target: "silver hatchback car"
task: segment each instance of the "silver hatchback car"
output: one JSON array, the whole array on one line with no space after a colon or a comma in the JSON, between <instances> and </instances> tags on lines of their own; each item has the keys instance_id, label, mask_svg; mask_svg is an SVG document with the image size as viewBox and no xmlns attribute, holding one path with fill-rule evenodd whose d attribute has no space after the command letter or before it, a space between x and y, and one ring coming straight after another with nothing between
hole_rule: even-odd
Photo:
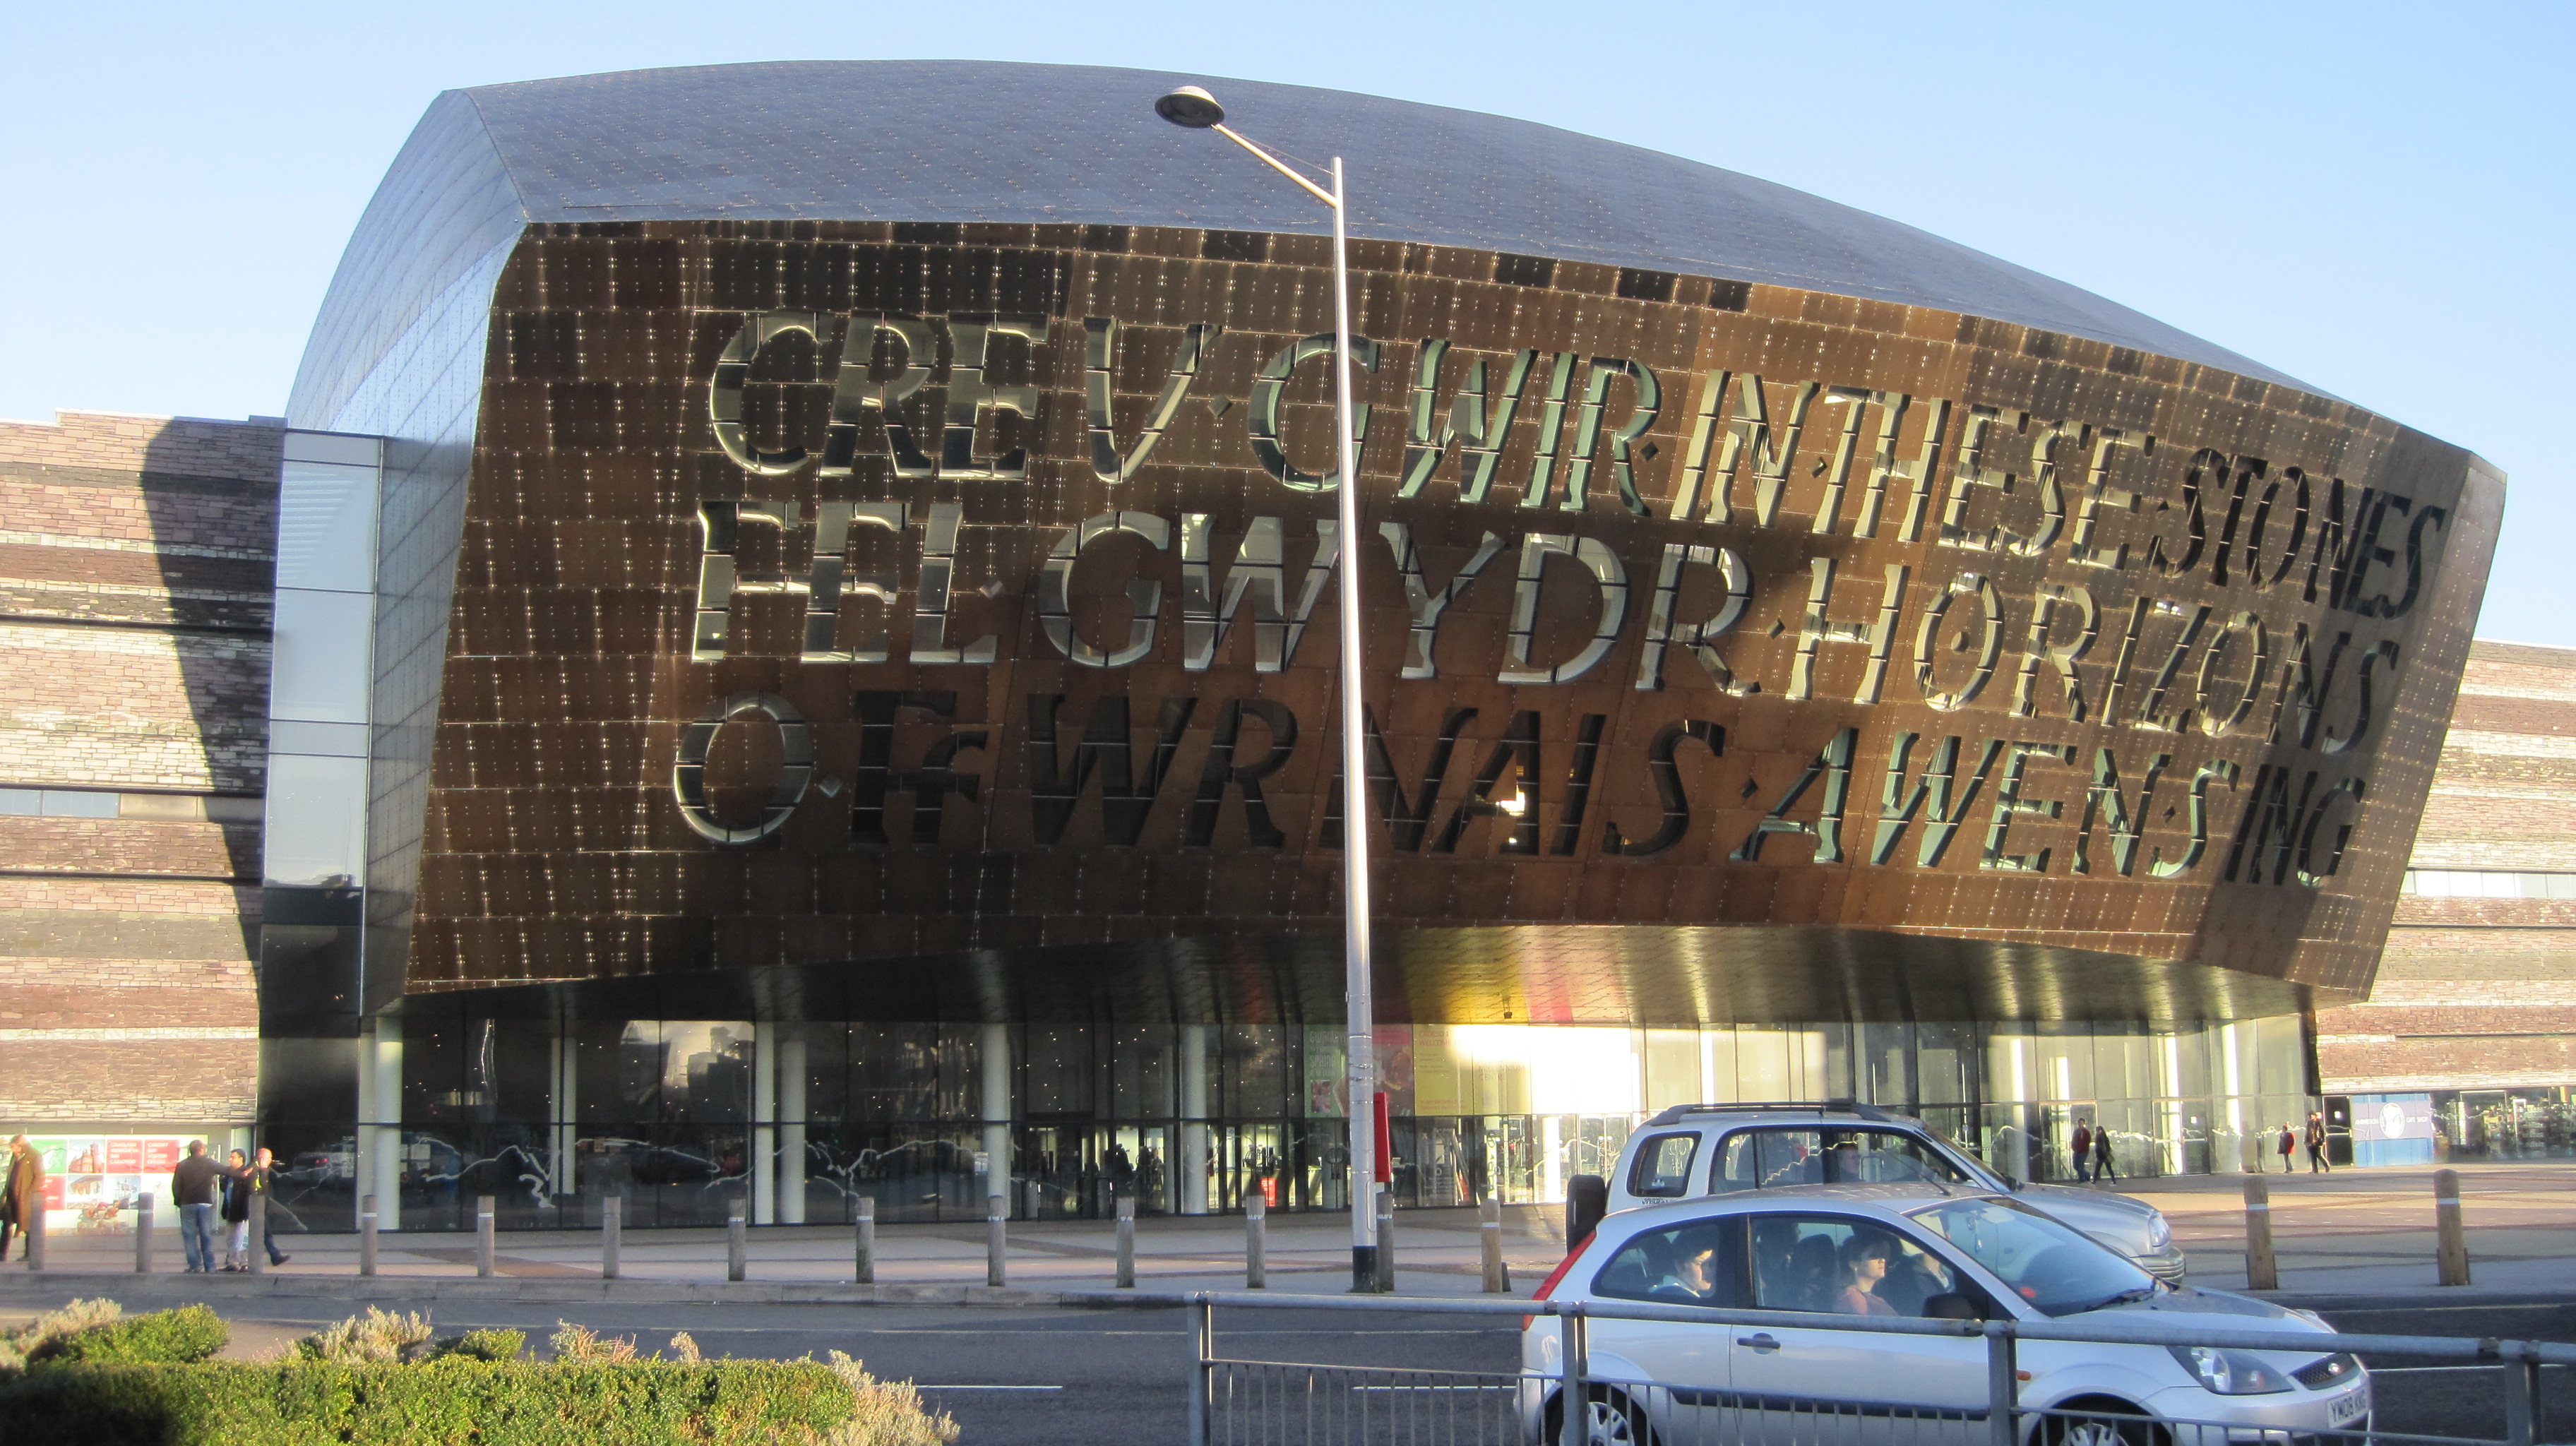
<instances>
[{"instance_id":1,"label":"silver hatchback car","mask_svg":"<svg viewBox=\"0 0 2576 1446\"><path fill-rule=\"evenodd\" d=\"M1953 1319L2069 1320L2160 1313L2201 1315L2212 1328L2280 1333L2279 1351L2026 1340L2019 1347L2022 1408L2102 1415L2097 1421L2051 1419L2048 1441L2107 1446L2151 1438L2137 1418L2218 1424L2220 1441L2236 1431L2366 1431L2372 1395L2367 1373L2319 1318L2232 1293L2168 1286L2088 1237L2004 1193L1916 1184L1795 1186L1613 1212L1541 1288L1540 1299ZM1593 1446L1808 1438L1822 1417L1840 1421L1860 1439L1987 1441L1988 1351L1982 1338L1720 1323L1683 1324L1590 1317L1587 1328L1588 1379L1604 1385L1585 1422ZM1561 1322L1539 1315L1524 1328L1520 1406L1525 1439L1550 1446L1561 1440Z\"/></svg>"},{"instance_id":2,"label":"silver hatchback car","mask_svg":"<svg viewBox=\"0 0 2576 1446\"><path fill-rule=\"evenodd\" d=\"M1675 1198L1804 1184L1928 1181L2015 1194L2024 1203L2094 1238L2170 1285L2183 1283L2186 1260L2159 1210L2118 1192L2007 1180L1922 1120L1870 1106L1845 1102L1816 1104L1717 1104L1678 1106L1657 1114L1631 1135L1606 1186L1606 1208L1613 1211Z\"/></svg>"}]
</instances>

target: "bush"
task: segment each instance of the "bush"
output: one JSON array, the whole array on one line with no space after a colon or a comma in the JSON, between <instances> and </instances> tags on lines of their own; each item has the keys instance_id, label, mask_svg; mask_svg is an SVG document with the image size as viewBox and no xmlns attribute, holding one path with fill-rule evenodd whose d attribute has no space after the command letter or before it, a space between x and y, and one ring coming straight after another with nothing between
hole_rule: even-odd
<instances>
[{"instance_id":1,"label":"bush","mask_svg":"<svg viewBox=\"0 0 2576 1446\"><path fill-rule=\"evenodd\" d=\"M392 1362L405 1359L407 1350L430 1341L433 1331L428 1317L417 1313L393 1313L370 1304L363 1316L350 1317L294 1342L295 1355L302 1359L343 1363Z\"/></svg>"},{"instance_id":2,"label":"bush","mask_svg":"<svg viewBox=\"0 0 2576 1446\"><path fill-rule=\"evenodd\" d=\"M34 1372L0 1389L0 1443L84 1442L102 1446L223 1446L243 1442L293 1446L351 1443L367 1446L587 1446L604 1441L650 1446L942 1446L956 1435L953 1423L921 1413L909 1387L873 1383L851 1363L729 1361L695 1364L649 1360L619 1365L476 1360L456 1354L421 1364L311 1360L180 1365L70 1365Z\"/></svg>"},{"instance_id":3,"label":"bush","mask_svg":"<svg viewBox=\"0 0 2576 1446\"><path fill-rule=\"evenodd\" d=\"M62 1309L37 1316L29 1325L0 1334L0 1375L13 1374L24 1369L30 1356L49 1349L52 1343L70 1334L118 1319L122 1308L115 1302L103 1299L74 1299Z\"/></svg>"},{"instance_id":4,"label":"bush","mask_svg":"<svg viewBox=\"0 0 2576 1446\"><path fill-rule=\"evenodd\" d=\"M205 1304L195 1304L172 1310L149 1313L93 1325L58 1337L28 1353L30 1364L81 1363L97 1365L120 1364L180 1364L204 1361L219 1352L229 1340L229 1326Z\"/></svg>"},{"instance_id":5,"label":"bush","mask_svg":"<svg viewBox=\"0 0 2576 1446\"><path fill-rule=\"evenodd\" d=\"M526 1335L521 1330L502 1328L484 1328L466 1331L450 1343L446 1354L493 1362L511 1361L519 1358L525 1349Z\"/></svg>"}]
</instances>

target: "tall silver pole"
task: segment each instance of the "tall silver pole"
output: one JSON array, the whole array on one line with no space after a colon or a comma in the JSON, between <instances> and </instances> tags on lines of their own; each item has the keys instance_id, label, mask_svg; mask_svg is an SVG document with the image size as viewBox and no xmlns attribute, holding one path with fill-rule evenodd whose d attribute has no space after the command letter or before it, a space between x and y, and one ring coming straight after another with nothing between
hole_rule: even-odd
<instances>
[{"instance_id":1,"label":"tall silver pole","mask_svg":"<svg viewBox=\"0 0 2576 1446\"><path fill-rule=\"evenodd\" d=\"M1351 331L1343 160L1331 161L1336 323L1335 418L1338 464L1340 667L1346 930L1347 1092L1352 1179L1351 1204L1353 1291L1375 1291L1377 1278L1374 1210L1375 1116L1374 1021L1371 971L1368 842L1362 686L1359 491L1353 430Z\"/></svg>"}]
</instances>

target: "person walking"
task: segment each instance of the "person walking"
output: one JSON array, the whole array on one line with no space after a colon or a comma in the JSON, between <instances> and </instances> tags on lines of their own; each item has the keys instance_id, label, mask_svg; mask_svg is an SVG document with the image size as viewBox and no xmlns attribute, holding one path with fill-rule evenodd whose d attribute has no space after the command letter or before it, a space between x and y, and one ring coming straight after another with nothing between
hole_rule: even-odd
<instances>
[{"instance_id":1,"label":"person walking","mask_svg":"<svg viewBox=\"0 0 2576 1446\"><path fill-rule=\"evenodd\" d=\"M2277 1140L2277 1151L2283 1163L2283 1173L2295 1173L2292 1159L2296 1144L2296 1135L2291 1125L2285 1122L2280 1128Z\"/></svg>"},{"instance_id":2,"label":"person walking","mask_svg":"<svg viewBox=\"0 0 2576 1446\"><path fill-rule=\"evenodd\" d=\"M247 1266L247 1227L249 1199L247 1158L242 1150L232 1150L222 1170L222 1193L221 1218L225 1224L227 1245L221 1270L228 1272L244 1271Z\"/></svg>"},{"instance_id":3,"label":"person walking","mask_svg":"<svg viewBox=\"0 0 2576 1446\"><path fill-rule=\"evenodd\" d=\"M0 1261L6 1258L11 1235L17 1234L23 1243L36 1226L38 1214L44 1209L44 1171L41 1156L24 1134L13 1136L9 1146L5 1185L0 1185ZM29 1245L21 1243L20 1258L26 1259Z\"/></svg>"},{"instance_id":4,"label":"person walking","mask_svg":"<svg viewBox=\"0 0 2576 1446\"><path fill-rule=\"evenodd\" d=\"M2092 1131L2088 1123L2080 1119L2075 1124L2070 1144L2070 1152L2074 1175L2078 1183L2088 1183L2091 1152Z\"/></svg>"},{"instance_id":5,"label":"person walking","mask_svg":"<svg viewBox=\"0 0 2576 1446\"><path fill-rule=\"evenodd\" d=\"M2093 1132L2092 1149L2095 1184L2117 1180L2113 1168L2111 1137L2108 1129L2097 1125Z\"/></svg>"},{"instance_id":6,"label":"person walking","mask_svg":"<svg viewBox=\"0 0 2576 1446\"><path fill-rule=\"evenodd\" d=\"M185 1156L172 1171L172 1198L179 1211L182 1240L189 1273L211 1273L215 1263L214 1229L218 1188L223 1176L222 1166L206 1154L203 1140L190 1141Z\"/></svg>"},{"instance_id":7,"label":"person walking","mask_svg":"<svg viewBox=\"0 0 2576 1446\"><path fill-rule=\"evenodd\" d=\"M2328 1155L2328 1141L2327 1130L2321 1112L2311 1112L2306 1127L2305 1142L2311 1165L2311 1173L2330 1173L2332 1168Z\"/></svg>"}]
</instances>

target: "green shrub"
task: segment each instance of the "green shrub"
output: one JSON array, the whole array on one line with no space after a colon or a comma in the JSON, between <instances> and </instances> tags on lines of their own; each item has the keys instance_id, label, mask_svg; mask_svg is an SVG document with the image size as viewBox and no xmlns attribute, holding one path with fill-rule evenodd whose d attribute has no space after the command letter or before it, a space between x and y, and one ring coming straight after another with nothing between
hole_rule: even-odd
<instances>
[{"instance_id":1,"label":"green shrub","mask_svg":"<svg viewBox=\"0 0 2576 1446\"><path fill-rule=\"evenodd\" d=\"M119 1303L104 1299L74 1299L61 1309L40 1315L26 1326L0 1334L0 1377L23 1370L31 1356L48 1350L53 1342L72 1333L117 1320L121 1314Z\"/></svg>"},{"instance_id":2,"label":"green shrub","mask_svg":"<svg viewBox=\"0 0 2576 1446\"><path fill-rule=\"evenodd\" d=\"M387 1312L371 1304L363 1315L350 1317L294 1342L295 1354L302 1359L348 1363L397 1361L405 1358L406 1349L429 1341L434 1331L428 1318L420 1313Z\"/></svg>"},{"instance_id":3,"label":"green shrub","mask_svg":"<svg viewBox=\"0 0 2576 1446\"><path fill-rule=\"evenodd\" d=\"M194 1304L175 1309L122 1318L62 1336L30 1355L31 1363L142 1364L180 1364L204 1361L219 1352L229 1340L229 1326L205 1304Z\"/></svg>"},{"instance_id":4,"label":"green shrub","mask_svg":"<svg viewBox=\"0 0 2576 1446\"><path fill-rule=\"evenodd\" d=\"M0 1444L78 1442L108 1446L227 1446L248 1441L270 1446L594 1446L607 1441L629 1446L941 1446L955 1437L954 1423L922 1413L909 1387L876 1384L850 1363L732 1361L694 1364L648 1360L618 1365L475 1360L456 1354L419 1364L293 1359L276 1363L213 1362L188 1365L68 1365L34 1372L0 1388Z\"/></svg>"},{"instance_id":5,"label":"green shrub","mask_svg":"<svg viewBox=\"0 0 2576 1446\"><path fill-rule=\"evenodd\" d=\"M523 1353L526 1343L526 1333L517 1329L497 1328L482 1328L467 1331L455 1338L445 1354L474 1359L497 1362L516 1360Z\"/></svg>"}]
</instances>

